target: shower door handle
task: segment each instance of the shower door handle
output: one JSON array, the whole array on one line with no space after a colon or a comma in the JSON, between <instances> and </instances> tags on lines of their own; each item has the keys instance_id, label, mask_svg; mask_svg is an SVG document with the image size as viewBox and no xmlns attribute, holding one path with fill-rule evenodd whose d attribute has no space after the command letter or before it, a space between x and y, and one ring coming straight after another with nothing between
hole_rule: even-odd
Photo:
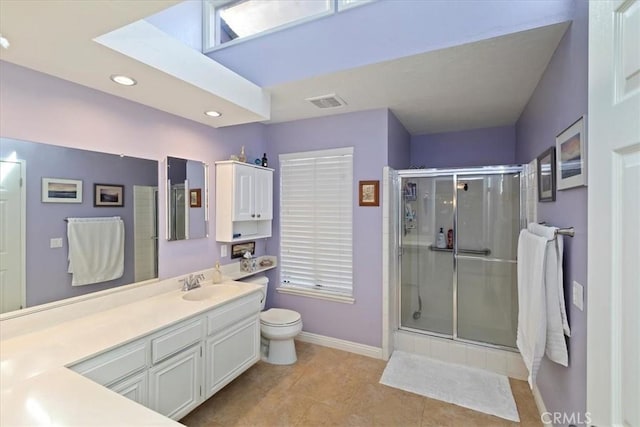
<instances>
[{"instance_id":1,"label":"shower door handle","mask_svg":"<svg viewBox=\"0 0 640 427\"><path fill-rule=\"evenodd\" d=\"M480 250L472 249L458 249L458 253L460 254L464 254L479 255L488 256L491 254L491 250L489 248L485 248L483 249L478 249Z\"/></svg>"}]
</instances>

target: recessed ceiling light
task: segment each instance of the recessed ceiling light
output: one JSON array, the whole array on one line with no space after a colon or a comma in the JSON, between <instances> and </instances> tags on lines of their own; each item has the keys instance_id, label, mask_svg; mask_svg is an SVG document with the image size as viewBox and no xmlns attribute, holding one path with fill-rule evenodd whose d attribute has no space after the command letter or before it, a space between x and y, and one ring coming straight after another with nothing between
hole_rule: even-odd
<instances>
[{"instance_id":1,"label":"recessed ceiling light","mask_svg":"<svg viewBox=\"0 0 640 427\"><path fill-rule=\"evenodd\" d=\"M223 115L221 113L217 111L209 110L210 111L205 111L205 113L204 114L211 117L219 117Z\"/></svg>"},{"instance_id":2,"label":"recessed ceiling light","mask_svg":"<svg viewBox=\"0 0 640 427\"><path fill-rule=\"evenodd\" d=\"M111 75L110 77L112 81L121 85L128 86L132 86L137 84L136 80L130 77L123 75Z\"/></svg>"}]
</instances>

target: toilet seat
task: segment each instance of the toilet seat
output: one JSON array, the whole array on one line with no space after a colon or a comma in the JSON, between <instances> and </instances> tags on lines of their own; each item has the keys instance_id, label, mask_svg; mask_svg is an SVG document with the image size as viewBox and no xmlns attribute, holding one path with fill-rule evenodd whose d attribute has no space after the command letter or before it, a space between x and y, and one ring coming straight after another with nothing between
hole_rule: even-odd
<instances>
[{"instance_id":1,"label":"toilet seat","mask_svg":"<svg viewBox=\"0 0 640 427\"><path fill-rule=\"evenodd\" d=\"M260 320L263 325L278 327L279 326L288 326L297 323L301 321L301 317L299 313L293 310L274 308L268 310L260 313Z\"/></svg>"}]
</instances>

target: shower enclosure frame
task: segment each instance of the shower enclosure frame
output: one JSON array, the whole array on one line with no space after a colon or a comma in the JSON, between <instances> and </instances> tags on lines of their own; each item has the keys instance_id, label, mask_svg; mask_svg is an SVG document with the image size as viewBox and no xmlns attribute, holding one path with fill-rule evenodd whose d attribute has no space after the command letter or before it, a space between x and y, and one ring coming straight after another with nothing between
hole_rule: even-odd
<instances>
[{"instance_id":1,"label":"shower enclosure frame","mask_svg":"<svg viewBox=\"0 0 640 427\"><path fill-rule=\"evenodd\" d=\"M458 259L459 255L458 250L458 177L470 176L506 174L520 174L519 217L520 228L526 227L526 200L524 188L524 165L503 165L499 166L490 166L463 168L441 168L397 170L398 180L398 202L396 208L398 212L402 212L403 206L402 185L405 178L432 178L445 176L452 178L453 194L453 248L452 252L453 270L453 284L452 300L453 306L452 335L427 330L408 327L402 325L402 268L398 268L398 306L399 304L397 323L398 330L401 330L448 339L464 343L468 343L513 352L518 352L517 348L480 341L472 340L458 337ZM398 260L399 266L402 262L404 232L403 234L404 220L398 221L398 231L399 256ZM512 260L489 260L493 261L499 261L518 262Z\"/></svg>"}]
</instances>

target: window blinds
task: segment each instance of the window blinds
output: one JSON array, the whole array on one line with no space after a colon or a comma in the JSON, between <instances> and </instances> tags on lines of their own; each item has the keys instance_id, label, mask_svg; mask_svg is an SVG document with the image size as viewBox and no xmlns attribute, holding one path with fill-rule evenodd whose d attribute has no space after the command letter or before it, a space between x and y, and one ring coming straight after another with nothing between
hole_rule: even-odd
<instances>
[{"instance_id":1,"label":"window blinds","mask_svg":"<svg viewBox=\"0 0 640 427\"><path fill-rule=\"evenodd\" d=\"M281 286L352 296L352 241L353 147L341 149L280 155L280 196Z\"/></svg>"}]
</instances>

